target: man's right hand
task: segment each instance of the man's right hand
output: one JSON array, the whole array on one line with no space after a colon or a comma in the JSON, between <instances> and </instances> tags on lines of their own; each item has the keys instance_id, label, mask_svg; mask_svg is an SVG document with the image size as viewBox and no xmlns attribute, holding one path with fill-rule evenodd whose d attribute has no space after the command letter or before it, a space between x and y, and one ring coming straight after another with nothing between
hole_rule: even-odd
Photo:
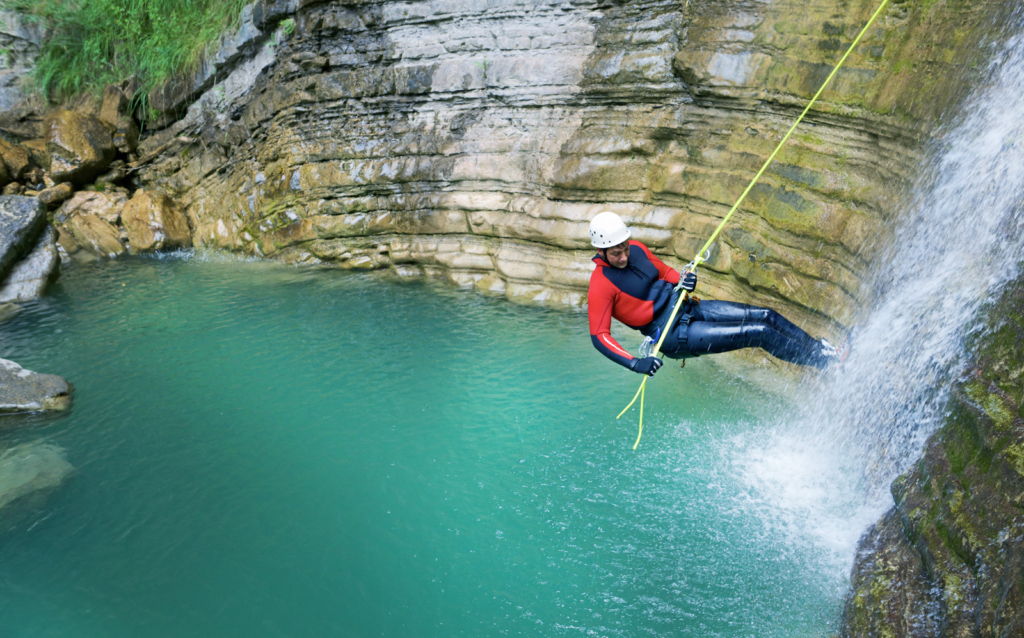
<instances>
[{"instance_id":1,"label":"man's right hand","mask_svg":"<svg viewBox=\"0 0 1024 638\"><path fill-rule=\"evenodd\" d=\"M639 358L633 360L631 364L630 369L638 373L653 376L658 369L663 365L663 361L653 356L649 356L641 359Z\"/></svg>"},{"instance_id":2,"label":"man's right hand","mask_svg":"<svg viewBox=\"0 0 1024 638\"><path fill-rule=\"evenodd\" d=\"M691 293L695 290L697 283L697 275L693 272L687 272L682 278L678 286L685 291Z\"/></svg>"}]
</instances>

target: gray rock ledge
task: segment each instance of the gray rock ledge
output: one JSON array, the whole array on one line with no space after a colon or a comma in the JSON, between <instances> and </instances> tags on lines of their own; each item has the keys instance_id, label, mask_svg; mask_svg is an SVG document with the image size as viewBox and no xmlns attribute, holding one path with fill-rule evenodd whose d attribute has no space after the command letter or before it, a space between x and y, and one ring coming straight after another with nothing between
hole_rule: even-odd
<instances>
[{"instance_id":1,"label":"gray rock ledge","mask_svg":"<svg viewBox=\"0 0 1024 638\"><path fill-rule=\"evenodd\" d=\"M4 414L50 410L65 410L70 407L72 387L65 379L55 375L40 374L24 369L13 361L0 359L0 414Z\"/></svg>"}]
</instances>

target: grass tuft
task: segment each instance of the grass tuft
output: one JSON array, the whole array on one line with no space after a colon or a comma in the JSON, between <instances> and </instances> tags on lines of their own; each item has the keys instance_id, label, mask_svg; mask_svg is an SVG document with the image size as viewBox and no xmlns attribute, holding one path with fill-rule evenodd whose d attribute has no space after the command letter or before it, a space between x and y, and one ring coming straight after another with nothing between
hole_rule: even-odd
<instances>
[{"instance_id":1,"label":"grass tuft","mask_svg":"<svg viewBox=\"0 0 1024 638\"><path fill-rule=\"evenodd\" d=\"M205 48L226 29L237 27L241 9L252 0L0 0L0 7L18 12L43 25L47 30L36 69L36 84L50 99L59 101L88 91L96 92L109 83L117 83L136 75L139 81L139 96L160 85L177 72L187 70L198 62Z\"/></svg>"}]
</instances>

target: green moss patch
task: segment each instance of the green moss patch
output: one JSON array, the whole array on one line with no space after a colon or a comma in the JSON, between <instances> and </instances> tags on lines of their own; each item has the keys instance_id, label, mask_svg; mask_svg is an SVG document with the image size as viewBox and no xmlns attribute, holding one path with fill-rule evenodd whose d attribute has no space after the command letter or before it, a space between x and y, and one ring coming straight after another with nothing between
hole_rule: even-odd
<instances>
[{"instance_id":1,"label":"green moss patch","mask_svg":"<svg viewBox=\"0 0 1024 638\"><path fill-rule=\"evenodd\" d=\"M238 24L241 9L251 0L1 0L0 7L16 11L45 26L49 34L43 43L36 69L36 82L51 99L67 98L85 91L97 91L109 83L117 83L136 75L140 81L139 96L161 84L174 74L196 64L207 45L216 40L224 30Z\"/></svg>"}]
</instances>

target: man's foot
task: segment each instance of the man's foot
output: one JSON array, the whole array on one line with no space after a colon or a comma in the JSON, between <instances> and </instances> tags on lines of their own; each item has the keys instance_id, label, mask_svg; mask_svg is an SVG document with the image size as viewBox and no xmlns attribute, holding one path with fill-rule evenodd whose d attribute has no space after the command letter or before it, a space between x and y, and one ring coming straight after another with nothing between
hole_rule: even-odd
<instances>
[{"instance_id":1,"label":"man's foot","mask_svg":"<svg viewBox=\"0 0 1024 638\"><path fill-rule=\"evenodd\" d=\"M826 357L832 360L832 362L841 365L846 361L850 353L850 348L848 339L842 344L838 346L832 344L824 338L820 340L821 346L821 354Z\"/></svg>"}]
</instances>

